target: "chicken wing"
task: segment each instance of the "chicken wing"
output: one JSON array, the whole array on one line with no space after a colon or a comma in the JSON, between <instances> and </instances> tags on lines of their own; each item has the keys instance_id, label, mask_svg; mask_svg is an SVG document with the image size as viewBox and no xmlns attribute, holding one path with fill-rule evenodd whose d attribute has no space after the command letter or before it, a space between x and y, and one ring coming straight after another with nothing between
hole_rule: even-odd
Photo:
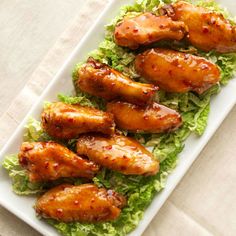
<instances>
[{"instance_id":1,"label":"chicken wing","mask_svg":"<svg viewBox=\"0 0 236 236\"><path fill-rule=\"evenodd\" d=\"M162 105L156 104L158 103L153 103L146 107L139 107L139 106L123 102L111 102L107 104L107 110L114 114L115 122L119 128L133 132L139 132L158 133L175 130L182 124L182 120L180 114L176 112L176 111Z\"/></svg>"},{"instance_id":2,"label":"chicken wing","mask_svg":"<svg viewBox=\"0 0 236 236\"><path fill-rule=\"evenodd\" d=\"M77 154L87 156L88 158L96 163L105 167L122 173L126 175L154 175L158 172L159 168L159 163L150 152L146 149L139 143L135 140L121 135L115 134L110 137L95 135L84 135L78 139L77 146Z\"/></svg>"},{"instance_id":3,"label":"chicken wing","mask_svg":"<svg viewBox=\"0 0 236 236\"><path fill-rule=\"evenodd\" d=\"M21 146L19 154L19 162L23 168L27 170L29 174L29 180L32 182L37 182L55 180L62 177L80 177L93 178L94 174L98 172L98 165L89 160L83 159L65 147L57 143L53 142L34 142L30 143L25 141Z\"/></svg>"},{"instance_id":4,"label":"chicken wing","mask_svg":"<svg viewBox=\"0 0 236 236\"><path fill-rule=\"evenodd\" d=\"M157 85L164 90L170 92L181 92L194 91L200 94L202 93L220 80L220 70L216 65L202 57L192 55L167 49L162 49L156 48L154 49L148 50L141 54L136 57L135 64L136 69L139 74L149 81L150 81Z\"/></svg>"},{"instance_id":5,"label":"chicken wing","mask_svg":"<svg viewBox=\"0 0 236 236\"><path fill-rule=\"evenodd\" d=\"M132 49L136 49L141 45L146 45L162 40L181 40L185 35L187 31L185 24L183 22L173 21L170 17L164 16L157 16L151 13L147 12L140 15L131 18L127 17L121 22L116 26L114 34L115 42L120 46L128 47Z\"/></svg>"},{"instance_id":6,"label":"chicken wing","mask_svg":"<svg viewBox=\"0 0 236 236\"><path fill-rule=\"evenodd\" d=\"M153 98L157 89L154 85L141 83L136 82L125 76L121 73L115 70L104 64L98 62L91 58L89 58L86 64L81 67L78 72L78 77L77 86L83 91L96 96L101 97L107 100L117 99L141 105L145 105L152 101Z\"/></svg>"},{"instance_id":7,"label":"chicken wing","mask_svg":"<svg viewBox=\"0 0 236 236\"><path fill-rule=\"evenodd\" d=\"M69 185L65 184L56 187L47 192L37 200L35 207L37 214L38 214L45 218L51 218L59 221L68 222L78 221L83 222L93 223L114 220L118 218L120 214L121 210L126 204L126 199L122 196L112 190L107 190L103 188L99 188L95 185L91 184L85 184L77 186Z\"/></svg>"},{"instance_id":8,"label":"chicken wing","mask_svg":"<svg viewBox=\"0 0 236 236\"><path fill-rule=\"evenodd\" d=\"M191 44L205 51L215 50L221 53L236 52L236 26L231 25L229 21L224 18L223 15L209 10L202 7L198 7L186 2L182 1L178 1L178 2L165 6L161 11L171 17L173 20L182 21L188 26L189 31L189 35L188 39Z\"/></svg>"},{"instance_id":9,"label":"chicken wing","mask_svg":"<svg viewBox=\"0 0 236 236\"><path fill-rule=\"evenodd\" d=\"M47 108L45 108L41 116L42 120L42 126L45 131L51 136L60 139L67 139L76 138L79 134L83 133L92 132L100 132L106 134L113 134L114 132L115 126L114 122L113 115L96 109L95 108L87 107L79 105L71 105L60 102L50 104Z\"/></svg>"}]
</instances>

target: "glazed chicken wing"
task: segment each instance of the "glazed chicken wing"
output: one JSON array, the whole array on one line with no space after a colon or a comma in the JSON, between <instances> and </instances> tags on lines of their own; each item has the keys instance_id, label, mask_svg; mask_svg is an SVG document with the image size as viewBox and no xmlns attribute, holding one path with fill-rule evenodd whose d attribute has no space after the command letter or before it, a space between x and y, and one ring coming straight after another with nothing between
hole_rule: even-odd
<instances>
[{"instance_id":1,"label":"glazed chicken wing","mask_svg":"<svg viewBox=\"0 0 236 236\"><path fill-rule=\"evenodd\" d=\"M181 40L185 36L186 32L186 28L184 22L173 21L170 17L164 16L157 16L151 13L147 12L132 18L128 17L124 18L124 20L117 25L115 29L114 36L116 43L120 46L128 47L132 49L136 49L141 45L146 45L162 40Z\"/></svg>"},{"instance_id":2,"label":"glazed chicken wing","mask_svg":"<svg viewBox=\"0 0 236 236\"><path fill-rule=\"evenodd\" d=\"M77 154L87 156L91 160L100 165L105 167L122 173L126 175L154 175L158 172L159 168L159 164L152 154L139 143L134 139L126 137L121 135L115 134L110 137L95 135L84 135L78 139L77 146Z\"/></svg>"},{"instance_id":3,"label":"glazed chicken wing","mask_svg":"<svg viewBox=\"0 0 236 236\"><path fill-rule=\"evenodd\" d=\"M153 103L146 107L142 107L135 105L123 102L112 102L107 104L107 110L114 114L115 122L117 126L121 129L126 130L133 132L139 132L158 133L175 130L182 124L182 120L180 114L176 112L176 111L162 105L156 104L158 103Z\"/></svg>"},{"instance_id":4,"label":"glazed chicken wing","mask_svg":"<svg viewBox=\"0 0 236 236\"><path fill-rule=\"evenodd\" d=\"M71 222L75 221L92 223L108 221L114 220L118 218L122 209L126 203L125 198L112 190L107 190L103 188L99 188L95 185L91 184L85 184L77 186L63 184L52 189L46 193L38 199L35 206L36 212L40 215L45 218L51 218L60 221L67 222Z\"/></svg>"},{"instance_id":5,"label":"glazed chicken wing","mask_svg":"<svg viewBox=\"0 0 236 236\"><path fill-rule=\"evenodd\" d=\"M106 134L110 134L114 133L115 123L114 125L113 115L96 109L95 108L87 107L79 105L71 105L60 102L50 104L47 108L45 108L42 114L42 124L43 128L50 136L61 139L67 139L76 138L79 134L83 133L92 132L100 132Z\"/></svg>"},{"instance_id":6,"label":"glazed chicken wing","mask_svg":"<svg viewBox=\"0 0 236 236\"><path fill-rule=\"evenodd\" d=\"M98 62L91 58L89 58L86 64L81 67L78 72L78 77L77 86L83 91L96 96L101 97L107 100L117 99L129 102L136 104L143 105L147 104L152 101L153 98L157 89L154 85L135 82L121 73L115 70L104 64Z\"/></svg>"},{"instance_id":7,"label":"glazed chicken wing","mask_svg":"<svg viewBox=\"0 0 236 236\"><path fill-rule=\"evenodd\" d=\"M189 31L189 35L188 39L191 44L205 51L215 50L222 53L232 52L236 52L236 26L231 25L229 21L224 18L223 15L209 10L202 7L197 7L189 3L183 1L179 1L171 5L167 5L161 10L173 19L173 20L182 21L188 26Z\"/></svg>"},{"instance_id":8,"label":"glazed chicken wing","mask_svg":"<svg viewBox=\"0 0 236 236\"><path fill-rule=\"evenodd\" d=\"M209 61L204 58L188 54L167 49L162 49L156 48L154 49L148 50L141 54L136 57L135 64L136 69L139 74L149 81L157 85L164 90L170 92L181 92L194 91L200 94L202 93L220 80L220 70L216 65Z\"/></svg>"},{"instance_id":9,"label":"glazed chicken wing","mask_svg":"<svg viewBox=\"0 0 236 236\"><path fill-rule=\"evenodd\" d=\"M94 162L83 159L65 147L61 145L54 142L34 142L30 143L25 141L21 146L21 148L18 156L19 158L19 162L23 168L27 170L29 174L29 178L31 182L35 182L48 181L55 180L62 177L80 177L93 178L94 174L98 172L98 167Z\"/></svg>"}]
</instances>

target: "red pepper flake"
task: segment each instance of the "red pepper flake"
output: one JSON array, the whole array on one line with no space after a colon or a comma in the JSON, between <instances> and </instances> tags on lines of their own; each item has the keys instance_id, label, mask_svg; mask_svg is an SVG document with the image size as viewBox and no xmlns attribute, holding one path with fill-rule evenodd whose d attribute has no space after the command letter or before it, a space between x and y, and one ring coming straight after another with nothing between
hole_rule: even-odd
<instances>
[{"instance_id":1,"label":"red pepper flake","mask_svg":"<svg viewBox=\"0 0 236 236\"><path fill-rule=\"evenodd\" d=\"M58 215L62 215L63 213L63 209L57 209L56 212Z\"/></svg>"},{"instance_id":2,"label":"red pepper flake","mask_svg":"<svg viewBox=\"0 0 236 236\"><path fill-rule=\"evenodd\" d=\"M209 33L209 28L207 26L203 26L202 31L204 33Z\"/></svg>"},{"instance_id":3,"label":"red pepper flake","mask_svg":"<svg viewBox=\"0 0 236 236\"><path fill-rule=\"evenodd\" d=\"M45 169L48 169L49 165L49 162L45 162Z\"/></svg>"},{"instance_id":4,"label":"red pepper flake","mask_svg":"<svg viewBox=\"0 0 236 236\"><path fill-rule=\"evenodd\" d=\"M212 18L211 17L210 23L213 25L216 23L216 19Z\"/></svg>"},{"instance_id":5,"label":"red pepper flake","mask_svg":"<svg viewBox=\"0 0 236 236\"><path fill-rule=\"evenodd\" d=\"M27 166L28 164L28 159L26 157L22 157L20 160L20 164L23 166Z\"/></svg>"},{"instance_id":6,"label":"red pepper flake","mask_svg":"<svg viewBox=\"0 0 236 236\"><path fill-rule=\"evenodd\" d=\"M75 205L78 205L79 203L78 199L77 201L76 199L74 202Z\"/></svg>"},{"instance_id":7,"label":"red pepper flake","mask_svg":"<svg viewBox=\"0 0 236 236\"><path fill-rule=\"evenodd\" d=\"M53 164L54 169L58 169L59 165L60 164L57 163Z\"/></svg>"},{"instance_id":8,"label":"red pepper flake","mask_svg":"<svg viewBox=\"0 0 236 236\"><path fill-rule=\"evenodd\" d=\"M201 67L202 70L205 70L209 68L208 65L204 64L202 64Z\"/></svg>"},{"instance_id":9,"label":"red pepper flake","mask_svg":"<svg viewBox=\"0 0 236 236\"><path fill-rule=\"evenodd\" d=\"M140 30L137 29L134 29L133 32L136 33Z\"/></svg>"},{"instance_id":10,"label":"red pepper flake","mask_svg":"<svg viewBox=\"0 0 236 236\"><path fill-rule=\"evenodd\" d=\"M112 149L112 145L109 145L104 147L106 150L111 150Z\"/></svg>"},{"instance_id":11,"label":"red pepper flake","mask_svg":"<svg viewBox=\"0 0 236 236\"><path fill-rule=\"evenodd\" d=\"M179 63L178 59L174 59L171 63L172 65L177 67L178 65L179 67Z\"/></svg>"},{"instance_id":12,"label":"red pepper flake","mask_svg":"<svg viewBox=\"0 0 236 236\"><path fill-rule=\"evenodd\" d=\"M148 120L150 118L146 115L143 116L144 120Z\"/></svg>"},{"instance_id":13,"label":"red pepper flake","mask_svg":"<svg viewBox=\"0 0 236 236\"><path fill-rule=\"evenodd\" d=\"M185 60L189 59L190 55L189 54L185 54L184 57Z\"/></svg>"}]
</instances>

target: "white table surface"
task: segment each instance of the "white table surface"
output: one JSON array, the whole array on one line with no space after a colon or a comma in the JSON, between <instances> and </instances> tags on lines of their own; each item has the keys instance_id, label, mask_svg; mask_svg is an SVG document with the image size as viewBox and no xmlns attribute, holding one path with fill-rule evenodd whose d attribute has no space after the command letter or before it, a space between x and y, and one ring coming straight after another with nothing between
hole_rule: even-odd
<instances>
[{"instance_id":1,"label":"white table surface","mask_svg":"<svg viewBox=\"0 0 236 236\"><path fill-rule=\"evenodd\" d=\"M23 87L46 53L54 44L56 40L82 8L85 1L78 0L0 0L0 47L1 51L0 62L0 101L1 113L5 112L12 101L17 95ZM220 170L212 168L216 172L211 175L212 179L206 179L206 183L199 183L200 177L210 171L205 166L206 161L211 163L214 168L214 163L219 162L219 158L227 156L228 160L235 157L235 153L230 150L235 150L236 124L236 109L235 107L228 117L191 168L155 218L151 225L146 232L145 236L157 236L218 235L222 235L223 226L230 228L231 236L236 235L236 213L227 218L227 212L234 208L235 201L231 200L236 197L227 191L228 205L224 205L224 214L215 210L208 198L209 190L218 198L220 192L217 183L217 178L221 178ZM4 209L0 207L0 236L22 236L26 235L35 236L39 234L20 220ZM199 212L191 210L201 197L198 193L204 193L205 199ZM235 174L236 166L232 166L227 173L231 181L236 181ZM181 195L181 194L188 192L185 202L180 202ZM179 224L171 225L178 218ZM208 216L207 220L204 217L203 210ZM225 130L230 130L230 132L225 132ZM182 233L177 235L177 231Z\"/></svg>"},{"instance_id":2,"label":"white table surface","mask_svg":"<svg viewBox=\"0 0 236 236\"><path fill-rule=\"evenodd\" d=\"M5 112L13 100L18 94L30 78L30 76L44 57L47 52L55 43L58 38L73 20L84 5L85 1L81 0L1 0L0 3L0 74L0 111L2 115ZM21 236L28 235L32 236L41 235L30 227L4 209L0 207L0 236Z\"/></svg>"},{"instance_id":3,"label":"white table surface","mask_svg":"<svg viewBox=\"0 0 236 236\"><path fill-rule=\"evenodd\" d=\"M58 38L68 26L81 9L86 1L80 0L0 0L0 7L0 58L0 101L1 113L3 113L8 107L14 98L22 89L32 73L37 67L40 62L48 51L55 43Z\"/></svg>"}]
</instances>

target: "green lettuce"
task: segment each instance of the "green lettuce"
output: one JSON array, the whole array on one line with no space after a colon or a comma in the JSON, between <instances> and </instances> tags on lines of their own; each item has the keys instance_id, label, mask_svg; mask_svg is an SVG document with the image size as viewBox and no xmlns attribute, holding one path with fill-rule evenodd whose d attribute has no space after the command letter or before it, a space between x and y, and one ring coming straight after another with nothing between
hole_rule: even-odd
<instances>
[{"instance_id":1,"label":"green lettuce","mask_svg":"<svg viewBox=\"0 0 236 236\"><path fill-rule=\"evenodd\" d=\"M69 104L75 104L73 105L79 104L83 106L93 107L97 106L90 101L92 100L89 100L86 96L80 95L82 96L72 96L68 95L70 96L63 94L58 94L58 99L62 102Z\"/></svg>"},{"instance_id":2,"label":"green lettuce","mask_svg":"<svg viewBox=\"0 0 236 236\"><path fill-rule=\"evenodd\" d=\"M184 147L184 142L191 133L198 135L202 135L206 127L210 108L210 100L212 96L218 93L223 85L226 85L233 76L236 70L236 54L219 54L213 51L208 53L203 52L191 46L182 43L170 44L164 42L155 46L167 46L171 48L205 57L218 65L221 71L221 79L220 84L214 86L201 95L190 92L181 94L175 93L167 93L163 91L158 92L156 101L180 112L183 120L183 124L179 129L174 132L162 134L129 134L127 131L127 135L132 136L148 147L153 147L153 154L160 162L160 170L158 174L150 177L136 176L127 176L104 168L91 180L100 187L112 188L126 196L128 200L127 206L122 210L121 215L118 220L111 222L93 224L79 223L65 223L52 220L47 220L48 223L53 226L62 234L68 236L90 236L94 235L105 236L125 235L133 230L138 224L145 210L151 202L155 195L164 188L169 173L171 173L178 163L178 156ZM120 13L110 24L106 26L106 33L104 41L99 45L98 49L88 54L101 62L106 63L115 69L138 81L143 81L136 72L134 68L134 60L136 53L128 49L117 46L113 39L113 32L116 24L123 19L124 16L135 16L141 12L148 11L158 14L158 7L164 4L174 2L169 0L136 0L135 5L122 7ZM49 185L45 183L44 185L33 185L29 182L26 171L21 168L18 162L17 155L7 156L3 164L13 181L13 190L18 194L30 194L39 193L52 186L61 183L61 181L54 182ZM60 101L70 104L77 104L105 109L105 101L80 91L77 84L79 78L78 71L84 62L77 64L72 73L73 80L76 92L76 96L58 95ZM41 129L40 122L30 118L24 137L25 140L32 141L48 140L51 138ZM197 1L196 5L203 6L221 13L233 23L233 20L226 11L213 1ZM63 143L73 151L75 147L76 139ZM83 183L80 178L62 180L76 184Z\"/></svg>"},{"instance_id":3,"label":"green lettuce","mask_svg":"<svg viewBox=\"0 0 236 236\"><path fill-rule=\"evenodd\" d=\"M38 194L44 192L48 189L62 183L80 184L85 180L77 178L62 178L58 180L49 182L45 182L35 183L30 182L27 171L21 167L19 163L18 154L14 154L10 155L6 155L4 159L2 165L8 172L10 177L12 181L12 188L15 193L19 195L33 195ZM48 134L44 132L41 126L40 122L31 117L28 121L27 125L25 127L25 132L23 136L23 140L29 142L45 141L49 141L53 140ZM75 144L76 140L70 140L67 142L61 143L71 149L75 149ZM68 97L69 101L72 97ZM67 97L63 95L64 99ZM82 102L82 97L81 100Z\"/></svg>"},{"instance_id":4,"label":"green lettuce","mask_svg":"<svg viewBox=\"0 0 236 236\"><path fill-rule=\"evenodd\" d=\"M22 169L18 161L18 156L14 154L15 155L12 155L6 156L4 161L2 165L8 171L9 175L12 180L12 187L14 192L19 195L29 195L41 193L43 190L44 186L43 184L33 183L30 182L27 174L26 170Z\"/></svg>"},{"instance_id":5,"label":"green lettuce","mask_svg":"<svg viewBox=\"0 0 236 236\"><path fill-rule=\"evenodd\" d=\"M13 154L5 157L2 166L7 170L12 181L12 187L14 192L19 195L29 195L41 193L43 192L45 187L48 184L44 183L31 183L29 180L28 176L27 171L22 168L19 163L18 156L17 154ZM44 132L41 126L40 122L31 117L30 117L26 126L25 127L25 132L23 136L23 140L27 142L42 141L47 141L52 140L49 135Z\"/></svg>"},{"instance_id":6,"label":"green lettuce","mask_svg":"<svg viewBox=\"0 0 236 236\"><path fill-rule=\"evenodd\" d=\"M40 141L46 141L51 140L50 136L46 133L42 129L40 121L38 121L35 119L31 117L30 117L26 126L25 127L25 132L23 136L23 140L27 142Z\"/></svg>"}]
</instances>

